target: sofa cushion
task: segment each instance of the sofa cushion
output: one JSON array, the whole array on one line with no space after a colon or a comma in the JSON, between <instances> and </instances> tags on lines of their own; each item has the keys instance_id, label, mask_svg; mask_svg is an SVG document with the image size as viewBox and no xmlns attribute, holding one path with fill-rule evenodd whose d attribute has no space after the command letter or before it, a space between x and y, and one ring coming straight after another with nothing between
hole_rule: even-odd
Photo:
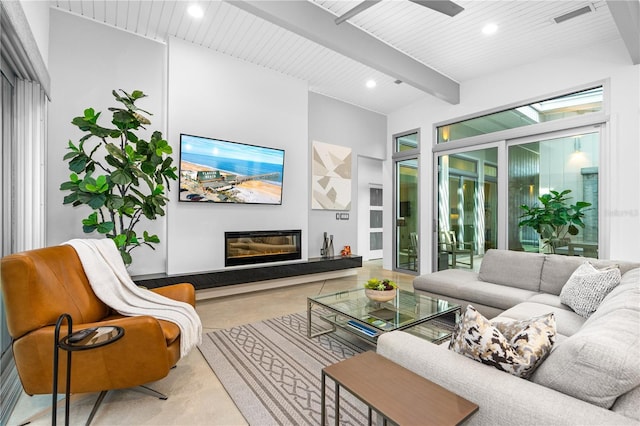
<instances>
[{"instance_id":1,"label":"sofa cushion","mask_svg":"<svg viewBox=\"0 0 640 426\"><path fill-rule=\"evenodd\" d=\"M541 292L559 295L562 289L572 274L586 259L582 257L550 254L546 256L542 269L540 288ZM640 263L636 262L605 260L597 259L588 259L594 266L599 269L614 265L618 265L622 275L632 269L640 267Z\"/></svg>"},{"instance_id":2,"label":"sofa cushion","mask_svg":"<svg viewBox=\"0 0 640 426\"><path fill-rule=\"evenodd\" d=\"M413 281L413 285L414 289L435 293L445 294L447 293L439 293L442 291L456 291L454 289L462 283L475 282L478 280L478 274L467 270L455 269L447 269L444 270L426 274L416 277ZM452 296L456 294L448 294Z\"/></svg>"},{"instance_id":3,"label":"sofa cushion","mask_svg":"<svg viewBox=\"0 0 640 426\"><path fill-rule=\"evenodd\" d=\"M617 267L613 267L602 270L598 270L590 262L585 262L574 271L560 293L560 298L561 302L567 305L580 315L587 318L595 311L608 293L620 283L621 279L620 271Z\"/></svg>"},{"instance_id":4,"label":"sofa cushion","mask_svg":"<svg viewBox=\"0 0 640 426\"><path fill-rule=\"evenodd\" d=\"M555 320L552 314L523 321L504 322L495 326L478 312L470 304L455 330L450 343L449 348L458 353L519 377L527 378L548 354L555 340Z\"/></svg>"},{"instance_id":5,"label":"sofa cushion","mask_svg":"<svg viewBox=\"0 0 640 426\"><path fill-rule=\"evenodd\" d=\"M572 311L571 308L561 302L560 296L552 294L546 293L538 293L526 300L526 302L530 302L542 304L565 310Z\"/></svg>"},{"instance_id":6,"label":"sofa cushion","mask_svg":"<svg viewBox=\"0 0 640 426\"><path fill-rule=\"evenodd\" d=\"M571 336L580 330L587 320L574 312L565 308L558 308L553 306L537 303L533 303L528 301L519 304L505 311L493 319L510 320L521 320L553 312L556 320L557 333L566 336Z\"/></svg>"},{"instance_id":7,"label":"sofa cushion","mask_svg":"<svg viewBox=\"0 0 640 426\"><path fill-rule=\"evenodd\" d=\"M531 378L534 382L605 408L610 408L617 398L640 385L640 359L638 352L640 341L640 271L626 274L619 286L607 296L598 309L584 324L580 330L557 346Z\"/></svg>"},{"instance_id":8,"label":"sofa cushion","mask_svg":"<svg viewBox=\"0 0 640 426\"><path fill-rule=\"evenodd\" d=\"M587 425L638 426L638 422L622 415L585 402L509 374L503 374L495 369L446 349L446 345L435 345L424 339L403 331L393 331L379 336L376 352L433 382L479 405L480 409L463 423L467 426L486 425Z\"/></svg>"},{"instance_id":9,"label":"sofa cushion","mask_svg":"<svg viewBox=\"0 0 640 426\"><path fill-rule=\"evenodd\" d=\"M585 325L596 321L614 311L622 309L640 310L640 268L636 268L624 274L621 279L620 284L611 291L604 299L596 311L590 316Z\"/></svg>"},{"instance_id":10,"label":"sofa cushion","mask_svg":"<svg viewBox=\"0 0 640 426\"><path fill-rule=\"evenodd\" d=\"M445 299L448 297L465 300L469 300L479 304L497 308L501 310L507 309L532 297L536 292L513 287L486 282L476 280L477 274L462 270L445 270L425 275L414 279L414 289L440 295Z\"/></svg>"},{"instance_id":11,"label":"sofa cushion","mask_svg":"<svg viewBox=\"0 0 640 426\"><path fill-rule=\"evenodd\" d=\"M491 249L486 252L483 258L479 273L479 279L486 282L504 285L537 292L540 288L540 279L545 258L544 254Z\"/></svg>"},{"instance_id":12,"label":"sofa cushion","mask_svg":"<svg viewBox=\"0 0 640 426\"><path fill-rule=\"evenodd\" d=\"M611 408L611 412L612 411L625 415L624 416L632 418L640 422L640 386L639 386L617 398L614 404Z\"/></svg>"},{"instance_id":13,"label":"sofa cushion","mask_svg":"<svg viewBox=\"0 0 640 426\"><path fill-rule=\"evenodd\" d=\"M466 295L466 299L480 303L488 306L492 306L501 309L507 309L517 304L525 301L533 296L535 292L518 288L484 282L476 282L475 285L470 285L462 289Z\"/></svg>"}]
</instances>

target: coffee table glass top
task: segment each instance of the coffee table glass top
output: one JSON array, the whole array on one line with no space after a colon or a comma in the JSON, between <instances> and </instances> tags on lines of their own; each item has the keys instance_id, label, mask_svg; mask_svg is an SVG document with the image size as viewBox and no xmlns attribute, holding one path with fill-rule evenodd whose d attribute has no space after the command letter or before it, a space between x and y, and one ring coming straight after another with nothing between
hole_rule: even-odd
<instances>
[{"instance_id":1,"label":"coffee table glass top","mask_svg":"<svg viewBox=\"0 0 640 426\"><path fill-rule=\"evenodd\" d=\"M308 313L310 322L311 309L314 304L326 308L328 314L320 314L321 318L327 321L346 329L355 330L358 335L363 334L368 340L375 341L380 334L399 329L408 329L453 312L459 311L460 306L449 301L430 297L399 289L397 297L388 302L375 302L366 297L364 288L359 288L323 295L308 297ZM437 340L443 337L442 333L430 333L435 337L428 340ZM409 330L419 332L422 337L427 338L424 330ZM317 335L333 330L324 330L313 335Z\"/></svg>"}]
</instances>

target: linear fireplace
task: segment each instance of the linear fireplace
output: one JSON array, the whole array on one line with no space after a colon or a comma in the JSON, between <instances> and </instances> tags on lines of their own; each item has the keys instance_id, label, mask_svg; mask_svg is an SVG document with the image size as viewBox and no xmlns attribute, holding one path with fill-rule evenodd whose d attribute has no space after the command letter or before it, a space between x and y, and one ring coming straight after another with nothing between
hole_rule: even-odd
<instances>
[{"instance_id":1,"label":"linear fireplace","mask_svg":"<svg viewBox=\"0 0 640 426\"><path fill-rule=\"evenodd\" d=\"M225 266L234 266L281 261L301 259L301 230L276 230L273 231L225 232Z\"/></svg>"}]
</instances>

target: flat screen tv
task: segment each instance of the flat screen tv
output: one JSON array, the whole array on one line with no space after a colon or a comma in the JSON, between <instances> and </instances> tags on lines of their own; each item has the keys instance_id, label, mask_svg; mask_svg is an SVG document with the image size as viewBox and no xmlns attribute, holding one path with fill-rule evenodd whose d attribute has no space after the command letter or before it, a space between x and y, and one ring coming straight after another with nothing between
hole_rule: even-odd
<instances>
[{"instance_id":1,"label":"flat screen tv","mask_svg":"<svg viewBox=\"0 0 640 426\"><path fill-rule=\"evenodd\" d=\"M180 191L179 200L185 202L266 204L277 205L282 204L282 189L284 166L284 150L185 134L180 135L180 170L179 177Z\"/></svg>"}]
</instances>

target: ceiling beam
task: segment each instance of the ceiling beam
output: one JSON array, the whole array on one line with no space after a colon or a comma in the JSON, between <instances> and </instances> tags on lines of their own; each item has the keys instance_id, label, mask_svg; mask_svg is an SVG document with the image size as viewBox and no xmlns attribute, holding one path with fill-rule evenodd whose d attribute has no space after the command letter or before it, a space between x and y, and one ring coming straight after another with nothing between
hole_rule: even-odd
<instances>
[{"instance_id":1,"label":"ceiling beam","mask_svg":"<svg viewBox=\"0 0 640 426\"><path fill-rule=\"evenodd\" d=\"M636 0L607 0L607 4L620 34L632 59L634 65L640 64L640 1Z\"/></svg>"},{"instance_id":2,"label":"ceiling beam","mask_svg":"<svg viewBox=\"0 0 640 426\"><path fill-rule=\"evenodd\" d=\"M336 26L346 21L356 15L382 1L383 0L365 0L360 3L351 9L335 19Z\"/></svg>"},{"instance_id":3,"label":"ceiling beam","mask_svg":"<svg viewBox=\"0 0 640 426\"><path fill-rule=\"evenodd\" d=\"M412 86L452 104L458 104L460 100L460 88L457 82L416 60L406 55L348 23L336 25L334 21L335 16L308 1L263 1L227 0L230 4L350 58Z\"/></svg>"}]
</instances>

